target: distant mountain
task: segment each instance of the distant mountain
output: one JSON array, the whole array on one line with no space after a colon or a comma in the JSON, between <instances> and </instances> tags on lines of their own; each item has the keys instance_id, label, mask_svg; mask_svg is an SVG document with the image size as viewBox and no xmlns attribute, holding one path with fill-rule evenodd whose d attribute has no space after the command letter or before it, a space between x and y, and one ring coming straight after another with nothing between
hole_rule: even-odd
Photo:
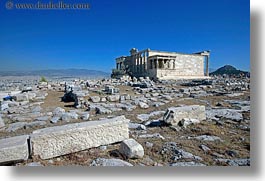
<instances>
[{"instance_id":1,"label":"distant mountain","mask_svg":"<svg viewBox=\"0 0 265 181\"><path fill-rule=\"evenodd\" d=\"M92 78L99 77L110 77L110 73L105 72L101 71L84 69L47 69L49 70L44 70L26 71L0 71L0 76L38 76L57 77L63 77L61 76L70 77L94 77Z\"/></svg>"},{"instance_id":2,"label":"distant mountain","mask_svg":"<svg viewBox=\"0 0 265 181\"><path fill-rule=\"evenodd\" d=\"M222 74L231 75L237 75L235 76L242 74L244 74L245 75L249 73L249 72L236 69L236 68L230 65L226 65L222 67L213 72L210 73L210 75L224 75Z\"/></svg>"}]
</instances>

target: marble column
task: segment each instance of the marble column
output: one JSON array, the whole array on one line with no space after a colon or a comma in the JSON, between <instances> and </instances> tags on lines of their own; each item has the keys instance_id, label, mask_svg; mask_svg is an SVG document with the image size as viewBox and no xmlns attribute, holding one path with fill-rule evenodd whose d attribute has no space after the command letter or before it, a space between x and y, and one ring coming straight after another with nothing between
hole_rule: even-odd
<instances>
[{"instance_id":1,"label":"marble column","mask_svg":"<svg viewBox=\"0 0 265 181\"><path fill-rule=\"evenodd\" d=\"M156 69L159 69L159 59L156 59Z\"/></svg>"},{"instance_id":2,"label":"marble column","mask_svg":"<svg viewBox=\"0 0 265 181\"><path fill-rule=\"evenodd\" d=\"M140 58L138 54L137 55L137 73L141 72L140 71Z\"/></svg>"},{"instance_id":3,"label":"marble column","mask_svg":"<svg viewBox=\"0 0 265 181\"><path fill-rule=\"evenodd\" d=\"M132 60L133 66L133 72L135 72L135 66L136 64L134 56L132 58L133 62Z\"/></svg>"},{"instance_id":4,"label":"marble column","mask_svg":"<svg viewBox=\"0 0 265 181\"><path fill-rule=\"evenodd\" d=\"M138 56L139 56L139 73L141 73L142 60L140 53Z\"/></svg>"},{"instance_id":5,"label":"marble column","mask_svg":"<svg viewBox=\"0 0 265 181\"><path fill-rule=\"evenodd\" d=\"M147 58L147 53L145 51L144 56L144 61L145 65L144 63L145 67L144 65L144 71L146 72L148 68L147 65L148 67Z\"/></svg>"},{"instance_id":6,"label":"marble column","mask_svg":"<svg viewBox=\"0 0 265 181\"><path fill-rule=\"evenodd\" d=\"M136 74L137 70L137 58L135 54L134 56L134 71Z\"/></svg>"},{"instance_id":7,"label":"marble column","mask_svg":"<svg viewBox=\"0 0 265 181\"><path fill-rule=\"evenodd\" d=\"M209 56L210 55L206 56L206 76L209 76Z\"/></svg>"},{"instance_id":8,"label":"marble column","mask_svg":"<svg viewBox=\"0 0 265 181\"><path fill-rule=\"evenodd\" d=\"M153 69L153 60L151 59L149 59L148 64L148 69Z\"/></svg>"}]
</instances>

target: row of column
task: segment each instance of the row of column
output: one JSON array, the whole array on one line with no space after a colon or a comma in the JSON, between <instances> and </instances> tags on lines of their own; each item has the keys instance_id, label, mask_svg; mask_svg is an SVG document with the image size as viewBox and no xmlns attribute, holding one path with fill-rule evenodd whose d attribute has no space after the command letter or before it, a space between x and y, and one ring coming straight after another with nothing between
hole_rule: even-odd
<instances>
[{"instance_id":1,"label":"row of column","mask_svg":"<svg viewBox=\"0 0 265 181\"><path fill-rule=\"evenodd\" d=\"M133 55L132 60L133 58L133 71L136 73L145 73L147 69L147 53L145 52L141 52L143 53L140 53Z\"/></svg>"},{"instance_id":2,"label":"row of column","mask_svg":"<svg viewBox=\"0 0 265 181\"><path fill-rule=\"evenodd\" d=\"M175 69L175 60L171 59L150 59L150 69Z\"/></svg>"},{"instance_id":3,"label":"row of column","mask_svg":"<svg viewBox=\"0 0 265 181\"><path fill-rule=\"evenodd\" d=\"M121 70L122 68L122 62L116 64L116 68L117 70Z\"/></svg>"},{"instance_id":4,"label":"row of column","mask_svg":"<svg viewBox=\"0 0 265 181\"><path fill-rule=\"evenodd\" d=\"M205 57L206 61L205 59L206 63L206 76L209 76L209 55L205 56L206 58Z\"/></svg>"},{"instance_id":5,"label":"row of column","mask_svg":"<svg viewBox=\"0 0 265 181\"><path fill-rule=\"evenodd\" d=\"M157 58L153 59L149 59L149 63L147 63L148 58L147 56L147 52L141 52L143 53L139 53L132 55L133 63L133 72L137 74L141 74L146 73L148 69L174 69L176 68L176 64L174 59L161 59ZM206 68L205 75L208 76L209 76L209 55L205 56L205 70ZM117 63L117 69L121 69L122 65L122 63Z\"/></svg>"}]
</instances>

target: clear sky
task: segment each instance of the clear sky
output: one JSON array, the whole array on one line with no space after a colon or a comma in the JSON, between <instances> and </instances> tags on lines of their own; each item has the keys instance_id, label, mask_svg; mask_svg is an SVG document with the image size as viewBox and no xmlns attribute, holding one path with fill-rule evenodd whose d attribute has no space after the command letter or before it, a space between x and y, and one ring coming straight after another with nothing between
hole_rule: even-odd
<instances>
[{"instance_id":1,"label":"clear sky","mask_svg":"<svg viewBox=\"0 0 265 181\"><path fill-rule=\"evenodd\" d=\"M17 9L7 10L5 6L6 0L0 0L0 70L30 70L68 68L82 68L100 70L110 72L115 66L115 58L122 55L129 55L129 50L134 47L140 50L148 48L157 50L172 51L190 53L205 50L211 50L210 65L211 68L218 68L226 64L233 65L240 69L246 70L250 70L250 11L249 0L80 0L76 1L64 0L64 2L88 2L92 7L88 10L19 10ZM13 0L14 3L19 2L38 2L33 0ZM43 4L50 0L42 0ZM53 0L54 3L60 0Z\"/></svg>"}]
</instances>

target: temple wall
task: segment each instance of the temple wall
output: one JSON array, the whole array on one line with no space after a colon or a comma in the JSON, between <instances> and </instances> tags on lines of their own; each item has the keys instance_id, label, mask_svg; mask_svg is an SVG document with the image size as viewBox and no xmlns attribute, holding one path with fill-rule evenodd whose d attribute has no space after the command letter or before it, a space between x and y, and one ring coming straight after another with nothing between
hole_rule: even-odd
<instances>
[{"instance_id":1,"label":"temple wall","mask_svg":"<svg viewBox=\"0 0 265 181\"><path fill-rule=\"evenodd\" d=\"M155 77L159 78L168 77L172 78L177 77L183 77L190 76L203 77L204 75L204 57L202 56L192 55L180 54L176 54L176 59L173 61L175 62L174 66L172 65L171 64L169 69L165 63L163 66L164 68L153 69L149 69L149 76L151 77Z\"/></svg>"},{"instance_id":2,"label":"temple wall","mask_svg":"<svg viewBox=\"0 0 265 181\"><path fill-rule=\"evenodd\" d=\"M144 50L126 57L126 65L129 66L131 71L135 77L143 77L148 76L151 78L168 79L184 78L188 77L195 78L205 77L205 56L198 54L185 54L174 52L170 52L156 51L148 49L150 50Z\"/></svg>"},{"instance_id":3,"label":"temple wall","mask_svg":"<svg viewBox=\"0 0 265 181\"><path fill-rule=\"evenodd\" d=\"M189 55L184 55L178 54L175 61L175 70L173 71L170 71L170 73L172 72L176 75L191 76L204 76L204 58L203 56Z\"/></svg>"}]
</instances>

